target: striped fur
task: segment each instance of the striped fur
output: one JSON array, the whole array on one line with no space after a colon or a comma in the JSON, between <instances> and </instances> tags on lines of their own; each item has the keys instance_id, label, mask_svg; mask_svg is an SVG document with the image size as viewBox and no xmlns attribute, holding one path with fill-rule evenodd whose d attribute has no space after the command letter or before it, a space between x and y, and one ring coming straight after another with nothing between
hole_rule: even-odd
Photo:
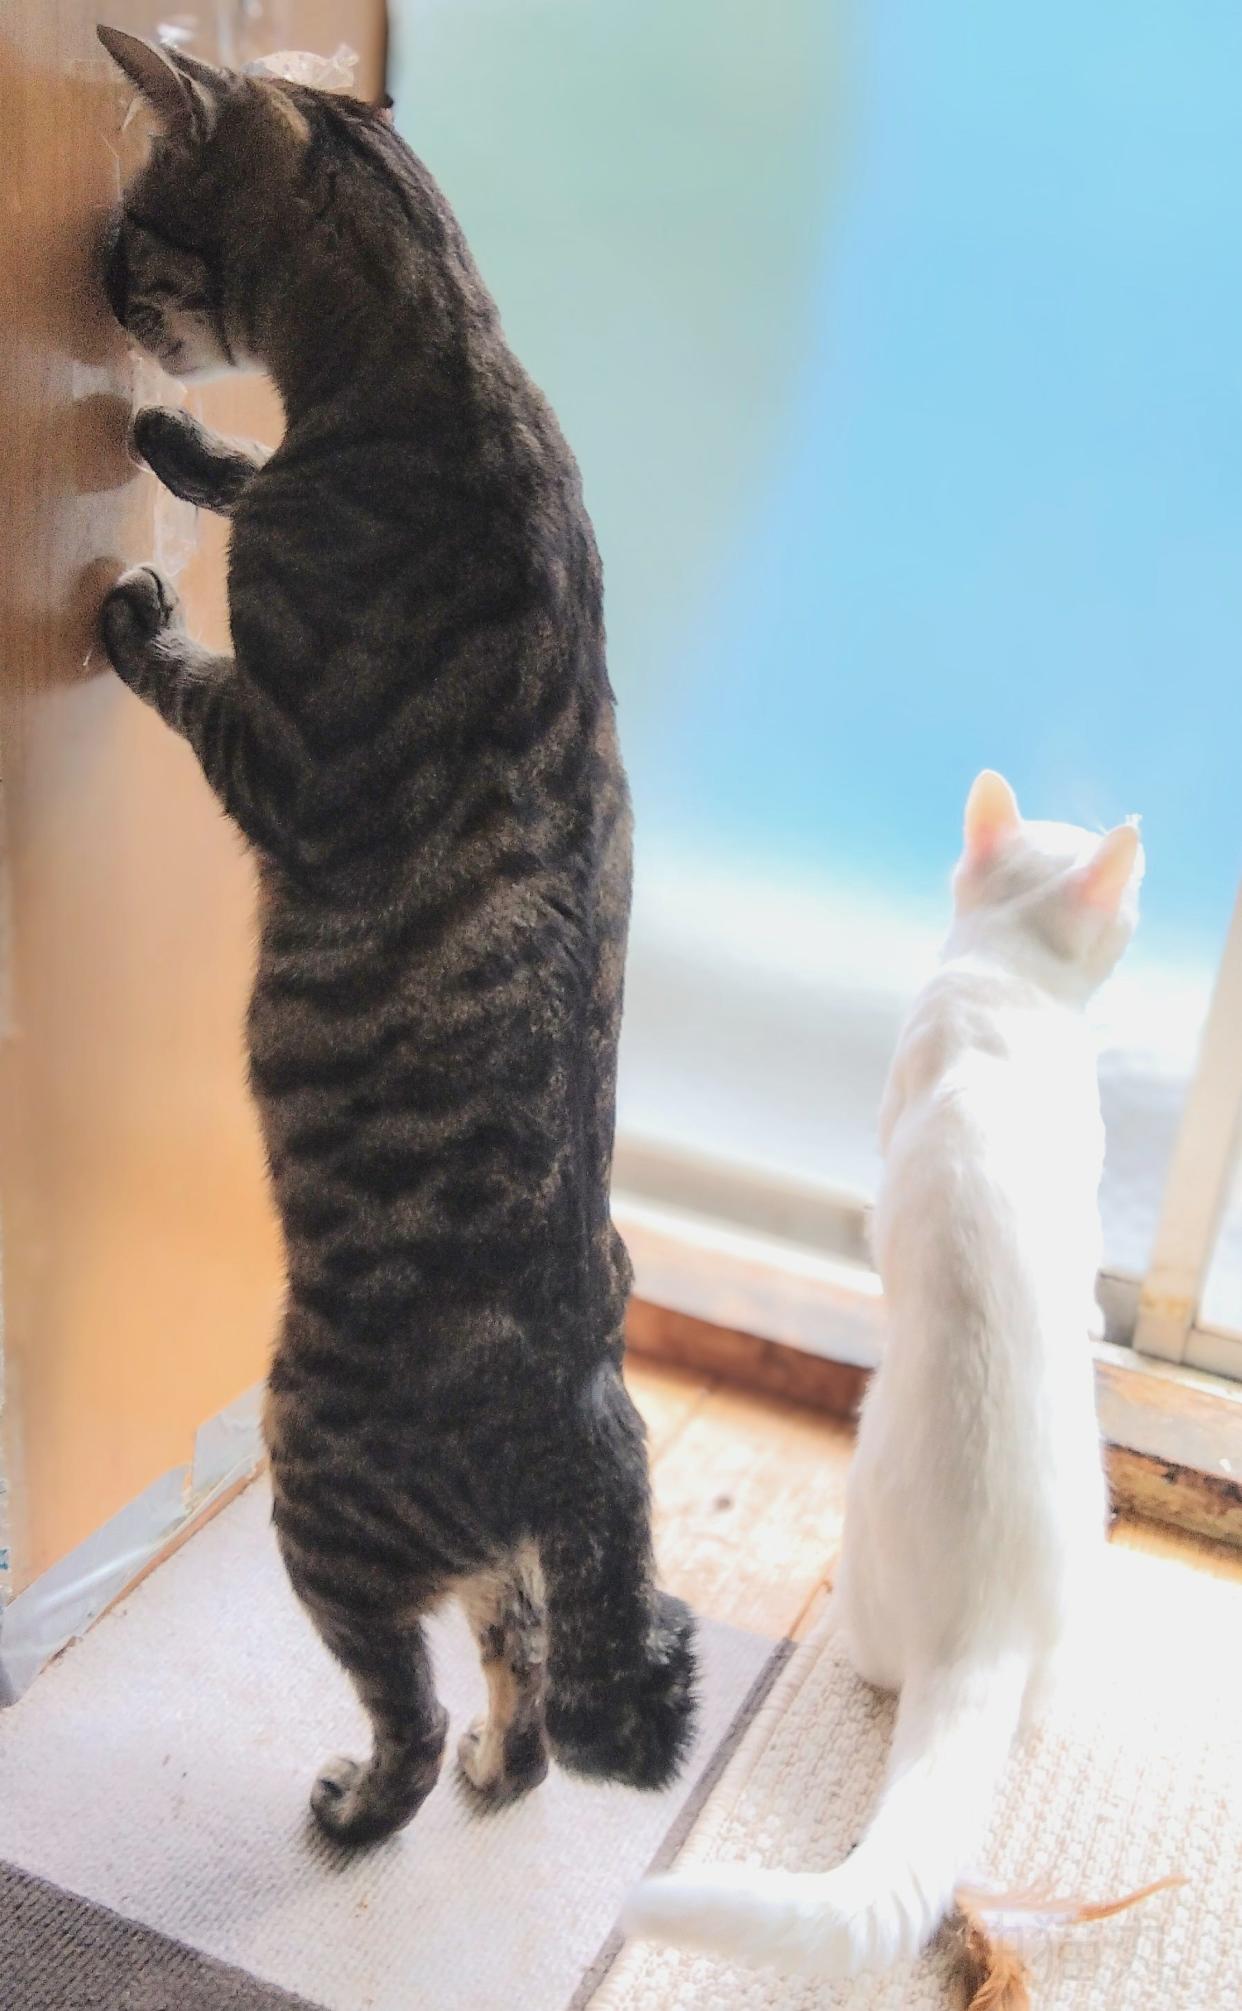
<instances>
[{"instance_id":1,"label":"striped fur","mask_svg":"<svg viewBox=\"0 0 1242 2011\"><path fill-rule=\"evenodd\" d=\"M126 193L109 257L108 290L118 316L155 354L258 361L280 388L288 430L268 460L169 410L139 414L135 444L170 489L232 516L229 582L233 658L213 656L185 637L171 591L149 567L123 577L102 612L106 646L120 676L184 736L259 860L261 935L248 1028L251 1072L285 1236L289 1292L266 1405L278 1537L292 1583L366 1704L375 1736L368 1760L330 1762L311 1797L322 1824L348 1842L381 1836L409 1819L437 1777L446 1733L420 1622L449 1593L463 1597L488 1677L490 1717L461 1741L463 1777L487 1804L541 1779L549 1745L567 1767L653 1788L673 1776L690 1735L694 1669L690 1614L654 1587L644 1433L619 1374L630 1264L608 1214L616 1052L629 896L630 815L605 664L599 563L574 461L548 406L514 359L447 204L427 172L378 114L348 99L221 73L107 31L107 45L159 112L166 133Z\"/></svg>"}]
</instances>

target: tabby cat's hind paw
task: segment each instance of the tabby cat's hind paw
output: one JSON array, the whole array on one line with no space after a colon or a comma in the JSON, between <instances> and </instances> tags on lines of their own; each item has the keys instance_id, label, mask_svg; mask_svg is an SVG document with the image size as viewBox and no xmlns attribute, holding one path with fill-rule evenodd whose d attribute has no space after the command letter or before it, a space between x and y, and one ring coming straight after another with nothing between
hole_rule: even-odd
<instances>
[{"instance_id":1,"label":"tabby cat's hind paw","mask_svg":"<svg viewBox=\"0 0 1242 2011\"><path fill-rule=\"evenodd\" d=\"M541 1724L511 1725L500 1741L490 1734L485 1720L481 1719L462 1735L458 1745L458 1771L477 1807L487 1809L508 1805L541 1783L547 1774L549 1762L547 1743Z\"/></svg>"},{"instance_id":2,"label":"tabby cat's hind paw","mask_svg":"<svg viewBox=\"0 0 1242 2011\"><path fill-rule=\"evenodd\" d=\"M414 1746L382 1746L380 1759L366 1764L341 1755L325 1764L311 1792L310 1805L318 1824L334 1841L350 1847L376 1842L401 1828L412 1819L438 1779L448 1715L441 1709L436 1727Z\"/></svg>"},{"instance_id":3,"label":"tabby cat's hind paw","mask_svg":"<svg viewBox=\"0 0 1242 2011\"><path fill-rule=\"evenodd\" d=\"M316 1780L310 1796L311 1809L322 1828L337 1841L358 1842L365 1840L360 1831L363 1798L359 1791L359 1784L366 1771L361 1762L342 1755L329 1760Z\"/></svg>"}]
</instances>

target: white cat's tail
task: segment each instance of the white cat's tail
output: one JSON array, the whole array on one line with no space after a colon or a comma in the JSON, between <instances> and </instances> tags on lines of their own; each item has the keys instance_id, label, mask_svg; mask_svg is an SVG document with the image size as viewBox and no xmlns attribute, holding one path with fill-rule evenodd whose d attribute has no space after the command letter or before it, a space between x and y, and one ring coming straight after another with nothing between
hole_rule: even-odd
<instances>
[{"instance_id":1,"label":"white cat's tail","mask_svg":"<svg viewBox=\"0 0 1242 2011\"><path fill-rule=\"evenodd\" d=\"M712 1954L751 1966L773 1965L786 1972L838 1979L886 1967L921 1950L947 1912L957 1883L985 1836L993 1795L1017 1727L1030 1662L1017 1656L996 1662L943 1668L909 1680L902 1691L886 1787L869 1827L852 1855L827 1875L708 1865L644 1882L632 1895L623 1920L628 1933L640 1938Z\"/></svg>"}]
</instances>

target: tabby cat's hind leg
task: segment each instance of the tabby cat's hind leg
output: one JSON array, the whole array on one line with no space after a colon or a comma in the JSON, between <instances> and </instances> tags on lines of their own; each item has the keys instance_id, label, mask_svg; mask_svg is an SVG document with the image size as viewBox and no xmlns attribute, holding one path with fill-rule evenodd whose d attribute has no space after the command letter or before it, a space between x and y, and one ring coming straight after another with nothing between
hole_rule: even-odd
<instances>
[{"instance_id":1,"label":"tabby cat's hind leg","mask_svg":"<svg viewBox=\"0 0 1242 2011\"><path fill-rule=\"evenodd\" d=\"M339 1757L326 1763L312 1789L311 1808L322 1827L337 1841L352 1845L375 1841L402 1827L411 1819L438 1779L446 1739L448 1715L437 1699L422 1623L410 1616L410 1605L383 1584L382 1574L360 1572L356 1557L320 1551L311 1565L299 1545L281 1532L277 1522L290 1579L320 1634L350 1676L372 1723L373 1744L367 1761Z\"/></svg>"},{"instance_id":2,"label":"tabby cat's hind leg","mask_svg":"<svg viewBox=\"0 0 1242 2011\"><path fill-rule=\"evenodd\" d=\"M686 1605L655 1587L650 1532L650 1505L643 1427L617 1372L610 1370L599 1386L586 1433L576 1452L572 1511L539 1532L539 1550L545 1578L549 1639L547 1726L552 1749L567 1770L653 1790L667 1785L677 1774L692 1738L695 1710L694 1620Z\"/></svg>"},{"instance_id":3,"label":"tabby cat's hind leg","mask_svg":"<svg viewBox=\"0 0 1242 2011\"><path fill-rule=\"evenodd\" d=\"M477 1641L488 1692L487 1713L464 1733L457 1748L462 1776L486 1803L497 1805L515 1798L540 1782L547 1772L548 1756L544 1724L546 1637L538 1563L532 1554L513 1558L465 1582L459 1595Z\"/></svg>"},{"instance_id":4,"label":"tabby cat's hind leg","mask_svg":"<svg viewBox=\"0 0 1242 2011\"><path fill-rule=\"evenodd\" d=\"M448 1716L435 1694L429 1656L421 1623L397 1626L375 1615L356 1611L348 1616L315 1615L322 1635L349 1672L372 1721L373 1747L366 1762L340 1756L324 1765L312 1789L311 1806L322 1827L338 1841L355 1844L376 1840L402 1827L412 1818L438 1779L446 1740Z\"/></svg>"}]
</instances>

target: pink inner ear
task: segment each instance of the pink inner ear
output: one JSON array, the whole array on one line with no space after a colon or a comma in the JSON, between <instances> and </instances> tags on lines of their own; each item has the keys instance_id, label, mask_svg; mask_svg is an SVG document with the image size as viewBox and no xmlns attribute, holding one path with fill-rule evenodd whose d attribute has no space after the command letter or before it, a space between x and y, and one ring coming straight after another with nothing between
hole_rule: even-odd
<instances>
[{"instance_id":1,"label":"pink inner ear","mask_svg":"<svg viewBox=\"0 0 1242 2011\"><path fill-rule=\"evenodd\" d=\"M1105 835L1092 858L1081 872L1080 885L1082 898L1087 905L1106 913L1116 913L1133 873L1139 852L1139 833L1133 825L1119 826Z\"/></svg>"},{"instance_id":2,"label":"pink inner ear","mask_svg":"<svg viewBox=\"0 0 1242 2011\"><path fill-rule=\"evenodd\" d=\"M965 849L968 857L976 863L982 863L992 856L1002 841L1019 827L1021 819L1016 796L1007 781L995 771L983 771L973 783L967 802L964 824Z\"/></svg>"}]
</instances>

